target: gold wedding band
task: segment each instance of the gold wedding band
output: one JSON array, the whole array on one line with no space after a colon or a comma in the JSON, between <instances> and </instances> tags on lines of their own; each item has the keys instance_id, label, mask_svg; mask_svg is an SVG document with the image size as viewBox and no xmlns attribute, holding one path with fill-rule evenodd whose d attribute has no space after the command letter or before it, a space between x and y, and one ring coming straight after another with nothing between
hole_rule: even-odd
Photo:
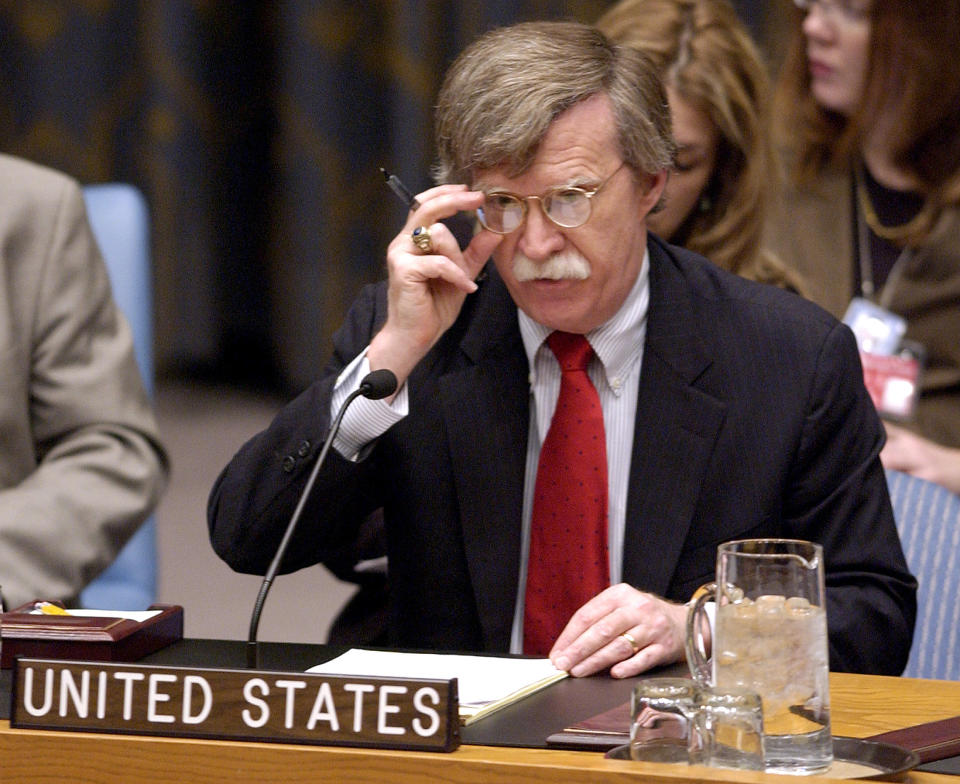
<instances>
[{"instance_id":1,"label":"gold wedding band","mask_svg":"<svg viewBox=\"0 0 960 784\"><path fill-rule=\"evenodd\" d=\"M632 635L627 632L625 632L619 635L622 638L631 646L634 655L640 651L640 647L636 640Z\"/></svg>"},{"instance_id":2,"label":"gold wedding band","mask_svg":"<svg viewBox=\"0 0 960 784\"><path fill-rule=\"evenodd\" d=\"M425 226L419 226L412 231L411 238L413 242L419 249L422 253L429 254L433 253L433 248L430 230Z\"/></svg>"}]
</instances>

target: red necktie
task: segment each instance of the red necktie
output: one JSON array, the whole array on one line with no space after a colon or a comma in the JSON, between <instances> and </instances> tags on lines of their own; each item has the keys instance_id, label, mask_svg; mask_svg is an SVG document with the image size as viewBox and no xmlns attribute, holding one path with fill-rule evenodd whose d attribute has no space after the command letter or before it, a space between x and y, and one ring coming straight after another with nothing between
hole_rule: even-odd
<instances>
[{"instance_id":1,"label":"red necktie","mask_svg":"<svg viewBox=\"0 0 960 784\"><path fill-rule=\"evenodd\" d=\"M532 513L524 619L524 653L546 655L573 613L587 601L609 585L607 538L607 516L608 506L607 467L603 415L598 395L586 372L593 350L582 335L554 331L546 340L561 366L560 392L550 427L540 453Z\"/></svg>"}]
</instances>

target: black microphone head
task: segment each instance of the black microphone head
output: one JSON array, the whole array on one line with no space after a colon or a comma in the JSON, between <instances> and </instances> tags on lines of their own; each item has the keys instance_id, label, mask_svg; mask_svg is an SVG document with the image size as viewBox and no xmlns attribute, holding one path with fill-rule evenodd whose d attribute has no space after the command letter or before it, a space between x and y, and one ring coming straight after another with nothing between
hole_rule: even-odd
<instances>
[{"instance_id":1,"label":"black microphone head","mask_svg":"<svg viewBox=\"0 0 960 784\"><path fill-rule=\"evenodd\" d=\"M373 400L381 399L387 397L395 392L398 386L398 381L394 373L388 369L378 369L367 374L360 383L359 388L362 395Z\"/></svg>"}]
</instances>

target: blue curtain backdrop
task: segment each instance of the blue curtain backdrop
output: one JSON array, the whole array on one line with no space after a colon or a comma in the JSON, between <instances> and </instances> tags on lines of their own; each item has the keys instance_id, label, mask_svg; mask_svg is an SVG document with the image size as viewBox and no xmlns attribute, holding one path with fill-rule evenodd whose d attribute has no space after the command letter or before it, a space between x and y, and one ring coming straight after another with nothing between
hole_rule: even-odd
<instances>
[{"instance_id":1,"label":"blue curtain backdrop","mask_svg":"<svg viewBox=\"0 0 960 784\"><path fill-rule=\"evenodd\" d=\"M296 392L314 379L327 354L330 337L359 287L383 275L383 250L401 224L404 211L383 183L380 165L399 175L414 191L428 186L432 159L431 108L443 70L463 47L486 29L526 19L571 18L593 22L611 3L603 0L246 0L0 0L0 149L64 170L85 183L120 179L140 186L152 207L157 354L159 372L204 374ZM768 0L740 0L741 13L761 37Z\"/></svg>"}]
</instances>

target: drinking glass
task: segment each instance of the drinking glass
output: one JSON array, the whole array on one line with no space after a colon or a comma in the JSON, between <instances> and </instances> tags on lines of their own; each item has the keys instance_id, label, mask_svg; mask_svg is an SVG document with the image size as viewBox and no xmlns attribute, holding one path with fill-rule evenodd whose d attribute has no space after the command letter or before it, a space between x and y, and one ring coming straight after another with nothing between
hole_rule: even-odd
<instances>
[{"instance_id":1,"label":"drinking glass","mask_svg":"<svg viewBox=\"0 0 960 784\"><path fill-rule=\"evenodd\" d=\"M694 697L696 707L689 745L689 763L717 767L754 770L764 770L764 744L762 702L757 693L741 688L717 688L697 687Z\"/></svg>"},{"instance_id":2,"label":"drinking glass","mask_svg":"<svg viewBox=\"0 0 960 784\"><path fill-rule=\"evenodd\" d=\"M640 681L633 689L631 704L630 753L631 759L644 761L688 763L689 726L694 710L695 681L682 678L651 678Z\"/></svg>"}]
</instances>

